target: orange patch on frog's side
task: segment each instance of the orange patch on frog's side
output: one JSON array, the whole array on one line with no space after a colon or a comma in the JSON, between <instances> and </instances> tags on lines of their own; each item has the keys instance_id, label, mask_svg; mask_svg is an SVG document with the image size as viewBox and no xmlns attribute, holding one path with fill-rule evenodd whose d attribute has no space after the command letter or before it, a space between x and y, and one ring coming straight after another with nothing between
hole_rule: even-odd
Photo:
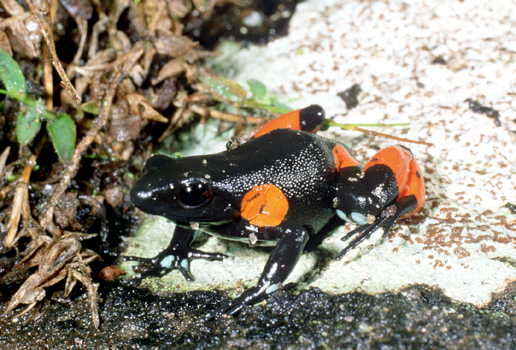
<instances>
[{"instance_id":1,"label":"orange patch on frog's side","mask_svg":"<svg viewBox=\"0 0 516 350\"><path fill-rule=\"evenodd\" d=\"M344 146L340 145L341 144L337 144L333 147L332 152L332 154L335 162L335 166L337 170L339 170L348 167L354 166L358 166L359 164L351 155Z\"/></svg>"},{"instance_id":2,"label":"orange patch on frog's side","mask_svg":"<svg viewBox=\"0 0 516 350\"><path fill-rule=\"evenodd\" d=\"M301 130L300 114L300 110L296 110L289 112L282 115L267 122L259 128L253 136L255 138L262 136L274 130L279 129L286 129Z\"/></svg>"},{"instance_id":3,"label":"orange patch on frog's side","mask_svg":"<svg viewBox=\"0 0 516 350\"><path fill-rule=\"evenodd\" d=\"M276 186L272 184L264 184L255 186L244 195L241 202L241 217L249 221L250 224L260 227L275 227L282 223L288 211L289 207L288 200L282 191Z\"/></svg>"},{"instance_id":4,"label":"orange patch on frog's side","mask_svg":"<svg viewBox=\"0 0 516 350\"><path fill-rule=\"evenodd\" d=\"M402 216L402 218L406 218L419 211L424 205L426 197L425 190L424 180L421 174L421 170L410 152L401 146L390 146L381 150L374 155L371 160L366 163L364 170L378 164L389 167L395 177L399 192L398 199L412 195L416 197L417 203L417 207L412 211Z\"/></svg>"},{"instance_id":5,"label":"orange patch on frog's side","mask_svg":"<svg viewBox=\"0 0 516 350\"><path fill-rule=\"evenodd\" d=\"M399 146L389 146L377 152L364 166L364 171L371 167L379 164L390 168L396 180L399 193L404 193L407 185L410 169L410 163L412 156L406 150Z\"/></svg>"}]
</instances>

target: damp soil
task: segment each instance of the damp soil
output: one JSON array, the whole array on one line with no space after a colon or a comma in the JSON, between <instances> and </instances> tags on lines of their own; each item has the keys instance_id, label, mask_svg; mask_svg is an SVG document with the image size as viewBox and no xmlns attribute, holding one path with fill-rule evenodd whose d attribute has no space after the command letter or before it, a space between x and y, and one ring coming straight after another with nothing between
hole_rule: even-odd
<instances>
[{"instance_id":1,"label":"damp soil","mask_svg":"<svg viewBox=\"0 0 516 350\"><path fill-rule=\"evenodd\" d=\"M373 296L361 293L354 293L332 296L313 288L299 293L289 290L277 292L267 303L246 308L236 317L207 317L230 300L220 292L195 292L160 296L117 282L102 286L100 294L102 301L100 306L101 326L97 331L92 327L87 298L80 296L74 301L52 300L38 310L36 319L21 318L13 322L4 318L0 319L0 347L26 349L38 346L55 349L74 348L106 348L110 347L135 348L170 347L185 349L228 349L249 348L264 349L292 347L302 349L346 348L363 349L415 348L420 349L450 348L459 349L514 349L516 334L516 320L515 289L509 290L485 307L477 308L471 305L453 302L438 290L422 286L414 286L395 293L389 293Z\"/></svg>"}]
</instances>

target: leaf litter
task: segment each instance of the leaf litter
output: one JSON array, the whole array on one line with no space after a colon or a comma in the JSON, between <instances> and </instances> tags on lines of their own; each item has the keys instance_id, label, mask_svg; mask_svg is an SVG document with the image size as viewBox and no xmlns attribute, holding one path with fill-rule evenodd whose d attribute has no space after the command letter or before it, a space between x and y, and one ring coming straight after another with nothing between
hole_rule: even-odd
<instances>
[{"instance_id":1,"label":"leaf litter","mask_svg":"<svg viewBox=\"0 0 516 350\"><path fill-rule=\"evenodd\" d=\"M110 237L108 212L129 223L133 209L127 196L132 182L157 143L200 116L202 120L215 118L239 125L256 124L284 107L268 96L265 87L258 82L250 82L251 93L236 83L217 75L202 64L204 59L216 55L201 46L191 33L202 31L202 26L223 6L237 7L247 6L245 1L149 0L141 1L119 0L104 2L92 0L0 0L0 80L5 90L0 91L5 96L0 119L5 131L0 135L0 256L2 260L0 284L9 299L2 308L3 314L16 318L31 314L49 300L49 293L69 297L78 283L87 291L93 327L99 328L98 295L99 279L112 279L121 273L111 266L122 244L120 239Z\"/></svg>"}]
</instances>

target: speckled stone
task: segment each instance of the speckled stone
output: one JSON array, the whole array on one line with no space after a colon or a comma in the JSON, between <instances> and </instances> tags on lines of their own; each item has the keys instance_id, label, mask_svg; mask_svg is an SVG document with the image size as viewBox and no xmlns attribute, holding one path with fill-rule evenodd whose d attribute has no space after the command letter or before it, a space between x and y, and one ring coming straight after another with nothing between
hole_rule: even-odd
<instances>
[{"instance_id":1,"label":"speckled stone","mask_svg":"<svg viewBox=\"0 0 516 350\"><path fill-rule=\"evenodd\" d=\"M422 168L427 186L427 204L422 213L397 225L388 239L382 240L379 232L339 262L326 258L338 252L345 244L338 239L353 226L344 226L317 252L303 256L290 279L337 294L359 290L372 293L392 291L414 284L438 285L450 298L483 306L490 301L492 294L503 289L516 278L516 215L505 205L516 201L515 111L516 107L516 13L513 1L387 1L363 1L315 0L301 3L291 22L290 35L267 44L243 50L228 63L241 68L236 80L259 79L272 91L288 100L297 108L317 102L326 108L327 114L344 123L365 123L410 122L410 126L378 130L394 135L429 142L434 146L408 144ZM197 278L195 284L185 282L177 271L165 276L169 290L176 291L219 287L237 294L246 286L254 284L267 258L267 253L210 238L201 249L226 253L232 257L223 262L194 261L192 271ZM379 149L397 141L331 128L325 135L350 144L359 160L364 161ZM358 107L348 111L338 93L358 83L361 88ZM499 111L499 126L489 116L469 110L468 98ZM328 260L320 273L311 276L314 267L321 268L320 260Z\"/></svg>"}]
</instances>

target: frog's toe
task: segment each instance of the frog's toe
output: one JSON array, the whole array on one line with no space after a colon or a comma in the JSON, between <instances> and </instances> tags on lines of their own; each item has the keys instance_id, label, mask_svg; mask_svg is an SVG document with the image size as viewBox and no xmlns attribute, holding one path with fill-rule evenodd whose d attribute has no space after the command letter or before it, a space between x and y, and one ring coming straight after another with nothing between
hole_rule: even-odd
<instances>
[{"instance_id":1,"label":"frog's toe","mask_svg":"<svg viewBox=\"0 0 516 350\"><path fill-rule=\"evenodd\" d=\"M134 267L134 272L141 274L144 276L147 275L154 275L159 273L158 269L156 269L157 258L147 258L135 256L125 256L124 255L123 260L128 261L135 261L139 263L139 264Z\"/></svg>"},{"instance_id":2,"label":"frog's toe","mask_svg":"<svg viewBox=\"0 0 516 350\"><path fill-rule=\"evenodd\" d=\"M143 272L143 270L147 270L156 263L156 259L152 258L146 258L139 256L134 256L130 255L128 256L124 256L121 258L125 261L135 261L139 263L139 264L135 266L134 271L140 273L138 272Z\"/></svg>"},{"instance_id":3,"label":"frog's toe","mask_svg":"<svg viewBox=\"0 0 516 350\"><path fill-rule=\"evenodd\" d=\"M147 258L135 256L122 256L121 258L125 261L135 261L143 263L143 262L147 262L148 260L152 260L151 258Z\"/></svg>"},{"instance_id":4,"label":"frog's toe","mask_svg":"<svg viewBox=\"0 0 516 350\"><path fill-rule=\"evenodd\" d=\"M220 313L223 314L227 315L232 316L236 315L245 305L244 303L237 303L233 302L229 305L222 309Z\"/></svg>"},{"instance_id":5,"label":"frog's toe","mask_svg":"<svg viewBox=\"0 0 516 350\"><path fill-rule=\"evenodd\" d=\"M190 269L190 260L188 259L181 259L177 265L177 268L181 273L186 280L190 281L194 281L196 279L195 278L191 272Z\"/></svg>"},{"instance_id":6,"label":"frog's toe","mask_svg":"<svg viewBox=\"0 0 516 350\"><path fill-rule=\"evenodd\" d=\"M191 250L189 253L189 259L204 259L212 261L223 261L224 258L227 258L227 255L219 253L209 253L197 250Z\"/></svg>"},{"instance_id":7,"label":"frog's toe","mask_svg":"<svg viewBox=\"0 0 516 350\"><path fill-rule=\"evenodd\" d=\"M233 316L240 312L244 306L254 304L264 299L266 294L264 288L255 287L251 287L243 292L240 296L230 302L230 304L225 307L222 311L222 313L228 315Z\"/></svg>"},{"instance_id":8,"label":"frog's toe","mask_svg":"<svg viewBox=\"0 0 516 350\"><path fill-rule=\"evenodd\" d=\"M141 279L148 277L162 277L176 269L180 270L180 271L187 280L194 280L193 276L190 272L188 259L179 259L178 257L171 255L163 256L159 255L152 258L148 258L133 256L125 256L123 260L130 261L135 261L140 263L134 267L134 272L139 274Z\"/></svg>"}]
</instances>

